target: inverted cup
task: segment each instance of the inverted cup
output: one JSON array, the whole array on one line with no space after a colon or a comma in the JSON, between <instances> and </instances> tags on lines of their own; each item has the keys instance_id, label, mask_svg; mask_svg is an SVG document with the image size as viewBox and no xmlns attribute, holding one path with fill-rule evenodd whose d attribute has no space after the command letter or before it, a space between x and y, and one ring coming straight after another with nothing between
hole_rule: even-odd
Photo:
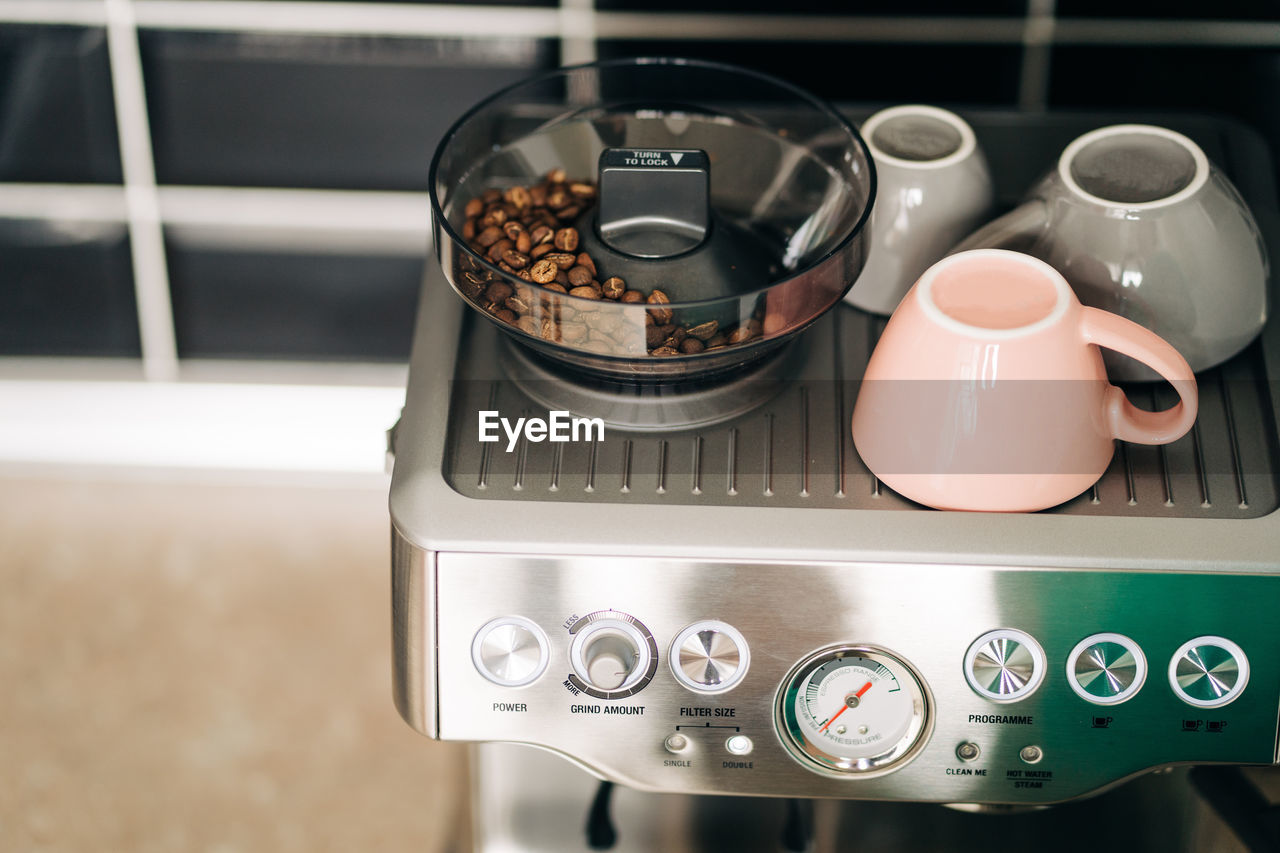
<instances>
[{"instance_id":1,"label":"inverted cup","mask_svg":"<svg viewBox=\"0 0 1280 853\"><path fill-rule=\"evenodd\" d=\"M876 112L860 129L876 165L878 188L870 224L870 247L864 269L844 301L870 313L889 315L910 287L930 265L944 256L957 240L977 226L989 212L994 197L988 164L972 129L958 114L926 105L902 105Z\"/></svg>"},{"instance_id":2,"label":"inverted cup","mask_svg":"<svg viewBox=\"0 0 1280 853\"><path fill-rule=\"evenodd\" d=\"M1196 382L1188 364L1170 345L1140 326L1111 314L1082 306L1062 276L1038 258L1002 250L979 250L946 258L926 271L892 316L868 364L853 415L853 438L864 463L888 486L916 502L944 509L1018 511L1045 509L1073 498L1094 483L1106 469L1114 452L1114 438L1157 445L1175 440L1189 431L1197 412ZM1138 410L1107 379L1099 346L1116 349L1147 364L1173 384L1181 401L1162 413Z\"/></svg>"},{"instance_id":3,"label":"inverted cup","mask_svg":"<svg viewBox=\"0 0 1280 853\"><path fill-rule=\"evenodd\" d=\"M1055 167L1035 187L1021 206L975 232L953 249L957 252L978 248L1007 248L1032 254L1064 272L1083 304L1122 315L1161 335L1179 351L1197 372L1213 367L1239 353L1263 329L1268 313L1267 291L1268 259L1256 221L1236 190L1190 138L1169 129L1144 125L1119 125L1092 130L1066 146ZM1134 360L1107 354L1109 374L1117 380L1147 381L1159 378L1155 372Z\"/></svg>"}]
</instances>

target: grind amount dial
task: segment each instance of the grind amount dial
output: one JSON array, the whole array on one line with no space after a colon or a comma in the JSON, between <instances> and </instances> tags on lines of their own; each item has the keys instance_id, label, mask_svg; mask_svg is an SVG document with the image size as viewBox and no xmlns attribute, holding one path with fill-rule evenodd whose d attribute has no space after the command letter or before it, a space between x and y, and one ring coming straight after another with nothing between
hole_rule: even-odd
<instances>
[{"instance_id":1,"label":"grind amount dial","mask_svg":"<svg viewBox=\"0 0 1280 853\"><path fill-rule=\"evenodd\" d=\"M569 630L572 636L569 653L573 673L568 678L583 693L600 699L621 699L635 694L649 683L657 667L657 652L656 643L647 628L632 616L616 611L606 610L592 613L576 622Z\"/></svg>"},{"instance_id":2,"label":"grind amount dial","mask_svg":"<svg viewBox=\"0 0 1280 853\"><path fill-rule=\"evenodd\" d=\"M776 724L785 746L795 759L812 770L842 778L885 774L914 757L925 743L932 724L929 698L922 679L909 664L891 653L875 647L848 645L819 650L800 663L786 678L776 700Z\"/></svg>"}]
</instances>

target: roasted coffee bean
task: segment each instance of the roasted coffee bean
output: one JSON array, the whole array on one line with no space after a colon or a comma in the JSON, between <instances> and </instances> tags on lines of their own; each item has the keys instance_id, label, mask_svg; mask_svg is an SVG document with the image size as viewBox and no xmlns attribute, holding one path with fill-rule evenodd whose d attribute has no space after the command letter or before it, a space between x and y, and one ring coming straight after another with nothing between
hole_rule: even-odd
<instances>
[{"instance_id":1,"label":"roasted coffee bean","mask_svg":"<svg viewBox=\"0 0 1280 853\"><path fill-rule=\"evenodd\" d=\"M705 345L701 340L695 337L688 337L680 343L679 348L682 353L692 355L704 351Z\"/></svg>"},{"instance_id":2,"label":"roasted coffee bean","mask_svg":"<svg viewBox=\"0 0 1280 853\"><path fill-rule=\"evenodd\" d=\"M464 224L462 230L462 236L464 240L469 242L474 239L476 230L475 221L474 219L468 219Z\"/></svg>"},{"instance_id":3,"label":"roasted coffee bean","mask_svg":"<svg viewBox=\"0 0 1280 853\"><path fill-rule=\"evenodd\" d=\"M531 199L529 191L525 187L519 186L515 186L510 188L505 192L504 197L506 201L518 210L523 210L531 205Z\"/></svg>"},{"instance_id":4,"label":"roasted coffee bean","mask_svg":"<svg viewBox=\"0 0 1280 853\"><path fill-rule=\"evenodd\" d=\"M567 294L568 293L567 289L555 281L550 281L552 282L544 284L544 289L563 294Z\"/></svg>"},{"instance_id":5,"label":"roasted coffee bean","mask_svg":"<svg viewBox=\"0 0 1280 853\"><path fill-rule=\"evenodd\" d=\"M640 303L644 301L644 297L639 291L633 290L626 290L619 296L619 301L623 303ZM615 279L609 279L604 282L602 287L607 293L610 281Z\"/></svg>"},{"instance_id":6,"label":"roasted coffee bean","mask_svg":"<svg viewBox=\"0 0 1280 853\"><path fill-rule=\"evenodd\" d=\"M525 268L530 262L529 256L513 249L508 249L502 253L502 260L510 266L517 270Z\"/></svg>"},{"instance_id":7,"label":"roasted coffee bean","mask_svg":"<svg viewBox=\"0 0 1280 853\"><path fill-rule=\"evenodd\" d=\"M585 268L593 279L597 277L597 269L593 259L587 253L583 252L577 255L576 262L578 266Z\"/></svg>"},{"instance_id":8,"label":"roasted coffee bean","mask_svg":"<svg viewBox=\"0 0 1280 853\"><path fill-rule=\"evenodd\" d=\"M704 342L715 336L718 330L718 321L712 320L691 327L687 330L689 335Z\"/></svg>"},{"instance_id":9,"label":"roasted coffee bean","mask_svg":"<svg viewBox=\"0 0 1280 853\"><path fill-rule=\"evenodd\" d=\"M594 288L586 286L574 287L569 291L570 295L581 298L597 300L601 298L600 293Z\"/></svg>"},{"instance_id":10,"label":"roasted coffee bean","mask_svg":"<svg viewBox=\"0 0 1280 853\"><path fill-rule=\"evenodd\" d=\"M527 267L519 270L517 274L520 279L527 281L533 281L532 277L528 268Z\"/></svg>"},{"instance_id":11,"label":"roasted coffee bean","mask_svg":"<svg viewBox=\"0 0 1280 853\"><path fill-rule=\"evenodd\" d=\"M557 248L566 252L576 252L579 240L579 234L575 228L564 228L557 231L554 236L554 243Z\"/></svg>"},{"instance_id":12,"label":"roasted coffee bean","mask_svg":"<svg viewBox=\"0 0 1280 853\"><path fill-rule=\"evenodd\" d=\"M536 260L539 259L552 252L555 248L549 243L545 243L543 244L533 246L529 253L532 258Z\"/></svg>"},{"instance_id":13,"label":"roasted coffee bean","mask_svg":"<svg viewBox=\"0 0 1280 853\"><path fill-rule=\"evenodd\" d=\"M531 277L534 281L542 284L546 284L554 281L559 270L558 266L552 261L545 258L534 263L530 270Z\"/></svg>"},{"instance_id":14,"label":"roasted coffee bean","mask_svg":"<svg viewBox=\"0 0 1280 853\"><path fill-rule=\"evenodd\" d=\"M688 334L685 328L677 326L670 334L670 337L674 340L677 345L683 342L688 336Z\"/></svg>"},{"instance_id":15,"label":"roasted coffee bean","mask_svg":"<svg viewBox=\"0 0 1280 853\"><path fill-rule=\"evenodd\" d=\"M573 343L585 340L588 337L589 329L585 324L576 322L567 322L562 324L560 328L562 339L566 342Z\"/></svg>"},{"instance_id":16,"label":"roasted coffee bean","mask_svg":"<svg viewBox=\"0 0 1280 853\"><path fill-rule=\"evenodd\" d=\"M569 205L556 212L557 218L562 222L567 222L575 220L581 214L581 208L577 205Z\"/></svg>"},{"instance_id":17,"label":"roasted coffee bean","mask_svg":"<svg viewBox=\"0 0 1280 853\"><path fill-rule=\"evenodd\" d=\"M596 189L594 185L585 183L573 183L569 185L569 190L572 195L585 199L593 199L596 193Z\"/></svg>"},{"instance_id":18,"label":"roasted coffee bean","mask_svg":"<svg viewBox=\"0 0 1280 853\"><path fill-rule=\"evenodd\" d=\"M474 218L481 215L484 210L484 202L479 198L474 198L466 203L464 210L464 215L469 218Z\"/></svg>"},{"instance_id":19,"label":"roasted coffee bean","mask_svg":"<svg viewBox=\"0 0 1280 853\"><path fill-rule=\"evenodd\" d=\"M515 244L505 237L498 241L491 246L486 253L486 257L496 263L501 257L504 252L512 248Z\"/></svg>"},{"instance_id":20,"label":"roasted coffee bean","mask_svg":"<svg viewBox=\"0 0 1280 853\"><path fill-rule=\"evenodd\" d=\"M504 307L499 309L494 312L494 316L510 324L514 324L517 319L517 315L512 311Z\"/></svg>"},{"instance_id":21,"label":"roasted coffee bean","mask_svg":"<svg viewBox=\"0 0 1280 853\"><path fill-rule=\"evenodd\" d=\"M647 346L652 347L657 346L665 339L666 335L664 335L659 327L650 325L646 327L645 334L646 342Z\"/></svg>"},{"instance_id":22,"label":"roasted coffee bean","mask_svg":"<svg viewBox=\"0 0 1280 853\"><path fill-rule=\"evenodd\" d=\"M650 355L660 357L665 357L680 355L680 351L672 347L663 345L653 349L650 351Z\"/></svg>"},{"instance_id":23,"label":"roasted coffee bean","mask_svg":"<svg viewBox=\"0 0 1280 853\"><path fill-rule=\"evenodd\" d=\"M481 247L486 249L504 237L501 229L496 226L490 226L481 231L476 237L476 241Z\"/></svg>"},{"instance_id":24,"label":"roasted coffee bean","mask_svg":"<svg viewBox=\"0 0 1280 853\"><path fill-rule=\"evenodd\" d=\"M502 197L502 192L494 187L483 192L481 196L481 201L487 206L499 202Z\"/></svg>"},{"instance_id":25,"label":"roasted coffee bean","mask_svg":"<svg viewBox=\"0 0 1280 853\"><path fill-rule=\"evenodd\" d=\"M717 348L725 346L727 343L727 337L723 334L716 334L705 342L707 349Z\"/></svg>"},{"instance_id":26,"label":"roasted coffee bean","mask_svg":"<svg viewBox=\"0 0 1280 853\"><path fill-rule=\"evenodd\" d=\"M531 230L531 237L535 245L541 245L545 243L550 243L554 240L555 230L545 225L539 225Z\"/></svg>"},{"instance_id":27,"label":"roasted coffee bean","mask_svg":"<svg viewBox=\"0 0 1280 853\"><path fill-rule=\"evenodd\" d=\"M525 227L518 221L513 220L509 220L502 225L502 227L505 237L513 241L518 239L519 235L525 231Z\"/></svg>"},{"instance_id":28,"label":"roasted coffee bean","mask_svg":"<svg viewBox=\"0 0 1280 853\"><path fill-rule=\"evenodd\" d=\"M504 306L514 311L518 314L527 314L531 309L531 304L523 298L518 295L514 295L505 299Z\"/></svg>"},{"instance_id":29,"label":"roasted coffee bean","mask_svg":"<svg viewBox=\"0 0 1280 853\"><path fill-rule=\"evenodd\" d=\"M626 286L624 281L619 277L614 276L607 279L602 283L602 291L604 296L611 299L619 299L623 297L626 292ZM640 294L636 291L636 297L630 301L638 301L641 299Z\"/></svg>"},{"instance_id":30,"label":"roasted coffee bean","mask_svg":"<svg viewBox=\"0 0 1280 853\"><path fill-rule=\"evenodd\" d=\"M581 266L575 266L568 270L568 276L570 281L575 287L586 285L592 281L592 275L587 269Z\"/></svg>"},{"instance_id":31,"label":"roasted coffee bean","mask_svg":"<svg viewBox=\"0 0 1280 853\"><path fill-rule=\"evenodd\" d=\"M500 207L491 207L480 219L479 224L484 227L495 226L501 227L507 221L507 213Z\"/></svg>"},{"instance_id":32,"label":"roasted coffee bean","mask_svg":"<svg viewBox=\"0 0 1280 853\"><path fill-rule=\"evenodd\" d=\"M553 261L562 270L567 270L573 267L576 263L576 256L572 254L564 252L551 252L546 259Z\"/></svg>"},{"instance_id":33,"label":"roasted coffee bean","mask_svg":"<svg viewBox=\"0 0 1280 853\"><path fill-rule=\"evenodd\" d=\"M539 335L544 339L549 340L560 340L559 326L555 321L549 318L544 318L541 324Z\"/></svg>"},{"instance_id":34,"label":"roasted coffee bean","mask_svg":"<svg viewBox=\"0 0 1280 853\"><path fill-rule=\"evenodd\" d=\"M747 327L752 337L756 337L760 335L762 330L762 325L760 320L754 317L748 321Z\"/></svg>"},{"instance_id":35,"label":"roasted coffee bean","mask_svg":"<svg viewBox=\"0 0 1280 853\"><path fill-rule=\"evenodd\" d=\"M496 281L489 284L485 291L485 298L491 302L499 304L504 303L507 298L513 295L514 289L508 283L501 281Z\"/></svg>"},{"instance_id":36,"label":"roasted coffee bean","mask_svg":"<svg viewBox=\"0 0 1280 853\"><path fill-rule=\"evenodd\" d=\"M504 272L513 275L517 274L518 271L504 261L498 261L497 264L498 268Z\"/></svg>"},{"instance_id":37,"label":"roasted coffee bean","mask_svg":"<svg viewBox=\"0 0 1280 853\"><path fill-rule=\"evenodd\" d=\"M658 308L649 310L657 323L664 324L669 323L673 316L672 310L668 308ZM669 304L669 299L663 291L655 289L647 297L646 302L652 305L664 305Z\"/></svg>"},{"instance_id":38,"label":"roasted coffee bean","mask_svg":"<svg viewBox=\"0 0 1280 853\"><path fill-rule=\"evenodd\" d=\"M526 333L535 336L540 336L541 323L530 316L521 316L517 318L516 326Z\"/></svg>"},{"instance_id":39,"label":"roasted coffee bean","mask_svg":"<svg viewBox=\"0 0 1280 853\"><path fill-rule=\"evenodd\" d=\"M547 173L546 178L547 182L553 184L566 182L567 178L566 171L562 168L554 168Z\"/></svg>"},{"instance_id":40,"label":"roasted coffee bean","mask_svg":"<svg viewBox=\"0 0 1280 853\"><path fill-rule=\"evenodd\" d=\"M555 276L555 281L566 287L566 288L571 287L566 270L560 269Z\"/></svg>"},{"instance_id":41,"label":"roasted coffee bean","mask_svg":"<svg viewBox=\"0 0 1280 853\"><path fill-rule=\"evenodd\" d=\"M529 232L523 229L515 239L515 249L523 254L528 254L533 246Z\"/></svg>"},{"instance_id":42,"label":"roasted coffee bean","mask_svg":"<svg viewBox=\"0 0 1280 853\"><path fill-rule=\"evenodd\" d=\"M730 332L727 338L727 343L732 344L739 344L747 342L754 337L753 333L748 326L741 326Z\"/></svg>"},{"instance_id":43,"label":"roasted coffee bean","mask_svg":"<svg viewBox=\"0 0 1280 853\"><path fill-rule=\"evenodd\" d=\"M553 210L559 210L566 207L570 204L570 196L562 189L553 189L547 194L546 206Z\"/></svg>"},{"instance_id":44,"label":"roasted coffee bean","mask_svg":"<svg viewBox=\"0 0 1280 853\"><path fill-rule=\"evenodd\" d=\"M529 189L531 204L533 208L539 208L545 206L547 190L545 186L541 185L537 185Z\"/></svg>"}]
</instances>

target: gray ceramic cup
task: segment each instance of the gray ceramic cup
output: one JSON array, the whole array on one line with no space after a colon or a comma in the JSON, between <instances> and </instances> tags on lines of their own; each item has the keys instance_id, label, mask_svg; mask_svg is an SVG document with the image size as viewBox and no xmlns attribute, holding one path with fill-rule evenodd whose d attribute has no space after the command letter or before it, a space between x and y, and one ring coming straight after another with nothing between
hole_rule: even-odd
<instances>
[{"instance_id":1,"label":"gray ceramic cup","mask_svg":"<svg viewBox=\"0 0 1280 853\"><path fill-rule=\"evenodd\" d=\"M1024 252L1046 261L1064 275L1084 304L1120 315L1141 324L1170 342L1198 373L1234 357L1259 334L1267 318L1268 259L1257 224L1235 188L1192 140L1171 130L1147 125L1117 125L1088 132L1067 146L1054 169L1038 183L1021 206L968 236L953 252L982 248L1004 248ZM1108 374L1115 380L1148 381L1159 378L1139 362L1107 352Z\"/></svg>"},{"instance_id":2,"label":"gray ceramic cup","mask_svg":"<svg viewBox=\"0 0 1280 853\"><path fill-rule=\"evenodd\" d=\"M845 301L869 313L890 315L923 272L946 255L953 244L989 217L994 197L987 161L970 126L955 113L931 106L905 105L881 110L866 120L860 129L877 169L877 193L871 217L868 259L858 279L845 296Z\"/></svg>"}]
</instances>

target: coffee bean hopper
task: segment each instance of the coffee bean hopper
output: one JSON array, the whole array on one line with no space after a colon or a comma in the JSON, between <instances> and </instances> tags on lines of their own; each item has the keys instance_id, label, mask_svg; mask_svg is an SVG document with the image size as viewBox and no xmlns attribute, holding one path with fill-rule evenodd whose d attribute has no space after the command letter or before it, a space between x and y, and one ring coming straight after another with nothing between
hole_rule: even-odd
<instances>
[{"instance_id":1,"label":"coffee bean hopper","mask_svg":"<svg viewBox=\"0 0 1280 853\"><path fill-rule=\"evenodd\" d=\"M1024 824L954 824L991 818L954 811L900 812L909 803L963 804L970 811L1009 811L1090 798L1124 781L1179 765L1278 764L1280 544L1277 431L1280 331L1274 321L1241 356L1200 376L1201 420L1189 436L1164 448L1120 446L1111 469L1090 491L1046 513L976 514L926 511L884 488L859 461L848 428L860 376L884 321L839 303L861 269L875 178L865 147L845 115L779 81L720 65L637 59L561 70L496 94L463 117L442 141L432 173L436 255L424 280L404 415L392 435L394 701L405 721L430 738L474 743L472 837L477 850L837 850L865 840L867 821L882 821L878 849L937 849L931 829L947 825L949 849L989 849L991 836L1082 825L1069 806ZM991 114L966 114L996 167L997 200L1010 207L1067 140L1116 117ZM1228 165L1275 247L1274 188L1265 150L1249 132L1213 119L1164 119ZM1127 785L1088 804L1094 810L1152 808ZM1129 397L1153 409L1168 405L1171 389L1136 385ZM1155 848L1179 849L1178 825L1165 819Z\"/></svg>"}]
</instances>

